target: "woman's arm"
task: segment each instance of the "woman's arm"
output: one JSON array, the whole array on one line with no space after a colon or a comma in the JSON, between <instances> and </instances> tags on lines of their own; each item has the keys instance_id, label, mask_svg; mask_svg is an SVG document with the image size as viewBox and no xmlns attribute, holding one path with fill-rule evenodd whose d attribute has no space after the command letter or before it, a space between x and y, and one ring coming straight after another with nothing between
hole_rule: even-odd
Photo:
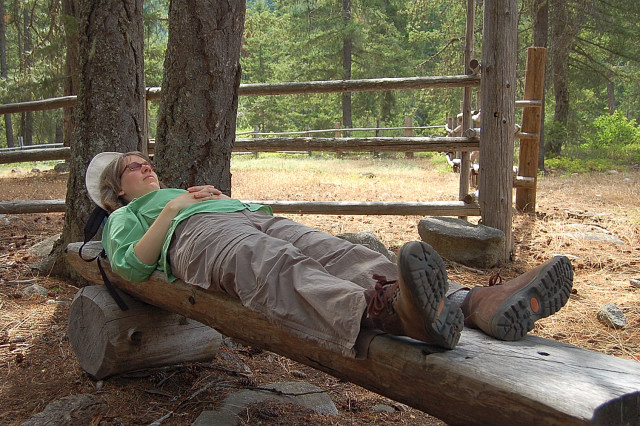
<instances>
[{"instance_id":1,"label":"woman's arm","mask_svg":"<svg viewBox=\"0 0 640 426\"><path fill-rule=\"evenodd\" d=\"M168 202L156 219L139 241L135 244L134 249L136 255L140 261L148 265L154 264L158 261L161 251L164 239L171 225L171 221L175 218L180 211L193 204L203 201L215 199L229 198L214 187L209 185L188 188L188 192L182 194Z\"/></svg>"}]
</instances>

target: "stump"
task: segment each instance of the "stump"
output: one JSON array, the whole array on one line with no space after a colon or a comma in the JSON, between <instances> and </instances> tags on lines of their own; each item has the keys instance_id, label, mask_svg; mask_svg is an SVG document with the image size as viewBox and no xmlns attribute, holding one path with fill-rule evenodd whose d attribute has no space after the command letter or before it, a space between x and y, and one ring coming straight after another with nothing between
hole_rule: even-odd
<instances>
[{"instance_id":1,"label":"stump","mask_svg":"<svg viewBox=\"0 0 640 426\"><path fill-rule=\"evenodd\" d=\"M206 361L215 357L222 340L221 335L213 329L191 319L136 300L125 294L120 293L130 309L122 311L109 294L105 286L98 285L81 288L74 298L70 309L68 330L70 342L81 366L88 374L98 379L125 372L146 368L185 362Z\"/></svg>"}]
</instances>

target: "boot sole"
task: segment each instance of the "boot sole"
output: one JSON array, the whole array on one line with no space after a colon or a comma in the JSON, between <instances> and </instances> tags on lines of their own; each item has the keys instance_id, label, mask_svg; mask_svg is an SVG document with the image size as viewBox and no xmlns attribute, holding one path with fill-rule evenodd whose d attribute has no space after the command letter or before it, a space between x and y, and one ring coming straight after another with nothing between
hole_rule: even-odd
<instances>
[{"instance_id":1,"label":"boot sole","mask_svg":"<svg viewBox=\"0 0 640 426\"><path fill-rule=\"evenodd\" d=\"M425 341L449 349L454 349L458 342L464 325L464 316L459 306L445 297L448 289L448 282L446 268L444 262L435 250L427 244L422 242L411 242L404 245L400 250L398 257L399 268L402 279L400 280L401 290L411 295L411 302L422 317L424 334L429 338Z\"/></svg>"},{"instance_id":2,"label":"boot sole","mask_svg":"<svg viewBox=\"0 0 640 426\"><path fill-rule=\"evenodd\" d=\"M573 269L568 258L564 256L556 256L552 262L542 269L531 282L509 298L505 302L492 317L489 324L493 337L507 341L519 340L534 328L535 321L550 316L562 308L569 299L573 283Z\"/></svg>"}]
</instances>

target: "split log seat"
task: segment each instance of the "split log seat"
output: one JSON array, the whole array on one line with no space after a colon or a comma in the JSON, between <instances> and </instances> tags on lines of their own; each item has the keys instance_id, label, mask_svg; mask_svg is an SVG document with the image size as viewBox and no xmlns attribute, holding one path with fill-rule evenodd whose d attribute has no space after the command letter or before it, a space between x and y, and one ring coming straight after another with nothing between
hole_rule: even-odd
<instances>
[{"instance_id":1,"label":"split log seat","mask_svg":"<svg viewBox=\"0 0 640 426\"><path fill-rule=\"evenodd\" d=\"M459 344L454 350L446 351L408 338L380 335L372 339L367 360L350 359L283 332L259 314L246 309L236 300L223 293L209 291L177 281L169 284L161 272L156 271L146 282L134 283L123 280L111 272L107 264L108 275L116 286L139 300L203 323L242 343L274 352L428 413L450 424L550 424L563 425L584 424L607 425L640 425L640 362L586 350L570 345L534 336L528 336L517 342L504 342L493 339L476 330L464 330ZM86 262L78 257L79 242L67 247L68 262L88 281L100 284L102 280L95 262ZM98 242L82 249L85 257L97 254L102 248Z\"/></svg>"}]
</instances>

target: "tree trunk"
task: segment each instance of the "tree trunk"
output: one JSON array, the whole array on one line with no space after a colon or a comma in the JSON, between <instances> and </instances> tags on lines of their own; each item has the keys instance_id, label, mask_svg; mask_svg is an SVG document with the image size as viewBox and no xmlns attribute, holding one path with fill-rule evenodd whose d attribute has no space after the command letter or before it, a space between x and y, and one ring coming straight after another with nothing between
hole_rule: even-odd
<instances>
[{"instance_id":1,"label":"tree trunk","mask_svg":"<svg viewBox=\"0 0 640 426\"><path fill-rule=\"evenodd\" d=\"M513 246L512 236L513 176L516 74L517 42L517 27L518 13L516 0L498 0L484 3L483 43L482 52L483 63L482 80L481 128L479 162L479 203L481 208L483 225L503 230L505 237L504 257L501 259L504 263L509 262Z\"/></svg>"},{"instance_id":2,"label":"tree trunk","mask_svg":"<svg viewBox=\"0 0 640 426\"><path fill-rule=\"evenodd\" d=\"M8 75L6 48L6 23L3 17L6 15L5 0L0 0L0 22L0 76L3 80L7 80ZM4 116L6 133L7 147L14 147L14 140L12 120L11 114L5 114Z\"/></svg>"},{"instance_id":3,"label":"tree trunk","mask_svg":"<svg viewBox=\"0 0 640 426\"><path fill-rule=\"evenodd\" d=\"M353 40L352 33L349 28L351 24L352 15L351 8L351 0L342 0L343 10L343 16L345 32L343 39L343 62L344 80L351 80L352 76L352 58ZM353 128L352 115L352 96L351 92L344 92L342 95L343 128ZM350 134L346 132L342 135L346 137Z\"/></svg>"},{"instance_id":4,"label":"tree trunk","mask_svg":"<svg viewBox=\"0 0 640 426\"><path fill-rule=\"evenodd\" d=\"M25 5L23 12L23 37L24 49L23 53L24 57L24 70L26 75L31 75L31 68L30 66L32 61L31 56L33 47L32 44L32 40L30 28L30 21L31 21L29 8ZM28 111L23 114L23 124L22 128L23 138L23 145L28 146L33 144L33 111ZM25 101L29 101L33 99L29 92Z\"/></svg>"},{"instance_id":5,"label":"tree trunk","mask_svg":"<svg viewBox=\"0 0 640 426\"><path fill-rule=\"evenodd\" d=\"M77 23L79 18L77 0L62 0L62 12L66 19L64 20L65 24L66 55L64 69L65 69L64 96L76 95L77 91L79 75L78 54L78 28ZM62 141L64 146L70 146L75 125L73 108L63 108L63 136Z\"/></svg>"},{"instance_id":6,"label":"tree trunk","mask_svg":"<svg viewBox=\"0 0 640 426\"><path fill-rule=\"evenodd\" d=\"M549 28L548 13L549 9L548 4L548 0L534 0L533 10L534 20L533 31L534 47L547 47L548 43L548 32ZM544 107L540 110L541 116L541 120L539 146L538 159L538 170L544 170L545 146L544 130L545 112ZM545 95L549 79L548 80L545 70L545 88L542 99L543 107L545 104Z\"/></svg>"},{"instance_id":7,"label":"tree trunk","mask_svg":"<svg viewBox=\"0 0 640 426\"><path fill-rule=\"evenodd\" d=\"M613 114L614 113L616 108L615 93L615 86L613 80L612 81L613 76L609 79L607 79L607 102L608 106L609 114Z\"/></svg>"},{"instance_id":8,"label":"tree trunk","mask_svg":"<svg viewBox=\"0 0 640 426\"><path fill-rule=\"evenodd\" d=\"M169 8L169 36L165 59L161 101L159 109L155 154L159 174L167 186L184 188L197 184L213 184L228 196L231 192L230 158L235 137L239 82L241 78L240 51L244 26L245 0L232 0L225 2L211 2L203 0L196 0L191 2L171 1Z\"/></svg>"},{"instance_id":9,"label":"tree trunk","mask_svg":"<svg viewBox=\"0 0 640 426\"><path fill-rule=\"evenodd\" d=\"M568 18L567 3L562 0L549 0L552 12L551 16L552 42L551 47L555 101L554 121L566 129L568 123L569 105L568 74L568 61L572 35ZM547 139L547 144L545 151L556 155L560 154L563 140L561 136Z\"/></svg>"},{"instance_id":10,"label":"tree trunk","mask_svg":"<svg viewBox=\"0 0 640 426\"><path fill-rule=\"evenodd\" d=\"M61 239L54 249L56 257L55 274L71 277L72 273L65 260L64 249L69 242L83 240L83 229L90 212L94 207L87 195L85 185L85 173L88 163L98 152L115 151L146 150L144 135L145 115L145 93L143 51L143 0L125 0L117 2L106 0L81 0L77 2L79 21L79 82L75 114L76 125L71 146L70 173L67 189L65 222Z\"/></svg>"}]
</instances>

